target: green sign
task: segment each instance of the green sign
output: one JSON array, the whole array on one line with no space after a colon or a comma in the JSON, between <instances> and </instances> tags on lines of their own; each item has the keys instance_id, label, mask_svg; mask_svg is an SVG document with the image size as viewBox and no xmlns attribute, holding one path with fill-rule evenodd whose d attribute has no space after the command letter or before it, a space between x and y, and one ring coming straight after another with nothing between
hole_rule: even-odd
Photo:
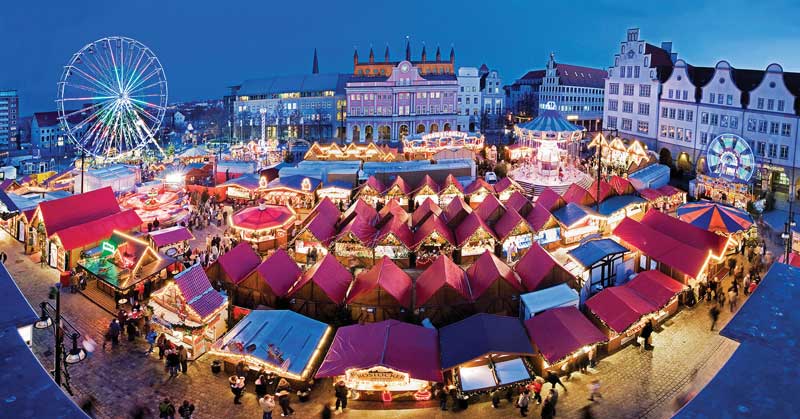
<instances>
[{"instance_id":1,"label":"green sign","mask_svg":"<svg viewBox=\"0 0 800 419\"><path fill-rule=\"evenodd\" d=\"M112 243L108 241L103 241L102 244L102 250L103 252L114 253L116 250L116 246Z\"/></svg>"}]
</instances>

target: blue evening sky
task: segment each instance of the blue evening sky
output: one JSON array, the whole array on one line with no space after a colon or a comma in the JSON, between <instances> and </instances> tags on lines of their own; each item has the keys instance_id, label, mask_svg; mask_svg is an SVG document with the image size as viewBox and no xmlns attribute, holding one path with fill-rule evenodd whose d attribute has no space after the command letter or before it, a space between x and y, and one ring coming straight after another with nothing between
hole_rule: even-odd
<instances>
[{"instance_id":1,"label":"blue evening sky","mask_svg":"<svg viewBox=\"0 0 800 419\"><path fill-rule=\"evenodd\" d=\"M529 69L542 68L552 50L559 61L607 68L628 27L641 27L643 40L656 44L670 39L679 55L695 65L712 65L724 58L736 67L763 69L771 62L781 63L786 71L800 71L800 25L800 1L697 1L555 1L465 0L459 1L415 0L395 1L263 0L257 1L89 0L67 1L42 0L38 1L4 1L0 8L0 88L18 88L23 115L54 109L55 88L62 69L73 53L92 40L113 34L134 37L154 50L165 68L170 88L170 101L222 97L228 85L258 76L310 72L313 49L318 47L321 72L351 72L353 48L358 47L361 59L366 59L371 44L380 60L387 42L394 60L402 55L406 34L412 37L412 55L417 59L424 41L431 59L438 44L446 57L452 44L456 49L456 66L479 66L482 62L500 71L506 85Z\"/></svg>"}]
</instances>

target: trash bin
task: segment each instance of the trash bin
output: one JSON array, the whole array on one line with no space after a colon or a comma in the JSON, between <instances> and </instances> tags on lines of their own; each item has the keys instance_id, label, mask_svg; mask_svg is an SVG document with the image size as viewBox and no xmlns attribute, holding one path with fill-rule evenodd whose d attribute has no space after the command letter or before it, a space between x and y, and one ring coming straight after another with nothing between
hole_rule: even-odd
<instances>
[{"instance_id":1,"label":"trash bin","mask_svg":"<svg viewBox=\"0 0 800 419\"><path fill-rule=\"evenodd\" d=\"M71 277L72 275L70 271L64 271L60 273L60 283L62 288L69 287L71 284Z\"/></svg>"},{"instance_id":2,"label":"trash bin","mask_svg":"<svg viewBox=\"0 0 800 419\"><path fill-rule=\"evenodd\" d=\"M222 368L219 360L213 360L211 364L211 369L212 373L216 374L220 373Z\"/></svg>"}]
</instances>

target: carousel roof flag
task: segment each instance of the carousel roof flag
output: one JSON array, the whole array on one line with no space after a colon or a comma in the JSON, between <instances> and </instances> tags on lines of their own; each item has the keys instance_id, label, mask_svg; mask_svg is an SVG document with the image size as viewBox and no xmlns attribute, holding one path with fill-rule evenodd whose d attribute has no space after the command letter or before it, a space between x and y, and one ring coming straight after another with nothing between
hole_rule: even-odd
<instances>
[{"instance_id":1,"label":"carousel roof flag","mask_svg":"<svg viewBox=\"0 0 800 419\"><path fill-rule=\"evenodd\" d=\"M677 213L680 219L693 225L710 231L728 234L737 232L749 229L753 224L753 219L746 211L726 206L713 202L704 201L706 202L688 203L678 208Z\"/></svg>"}]
</instances>

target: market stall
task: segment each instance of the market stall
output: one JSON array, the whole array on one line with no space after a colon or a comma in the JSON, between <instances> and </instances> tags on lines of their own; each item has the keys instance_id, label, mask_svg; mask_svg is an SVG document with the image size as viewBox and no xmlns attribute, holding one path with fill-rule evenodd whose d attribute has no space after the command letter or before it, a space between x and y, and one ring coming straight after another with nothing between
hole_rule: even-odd
<instances>
[{"instance_id":1,"label":"market stall","mask_svg":"<svg viewBox=\"0 0 800 419\"><path fill-rule=\"evenodd\" d=\"M415 245L414 254L416 258L415 266L418 268L423 268L427 266L441 255L449 257L453 254L455 239L452 232L442 218L434 215L429 217L414 233L414 239Z\"/></svg>"},{"instance_id":2,"label":"market stall","mask_svg":"<svg viewBox=\"0 0 800 419\"><path fill-rule=\"evenodd\" d=\"M342 181L336 181L332 182L325 182L320 188L316 190L316 198L319 203L322 199L328 198L338 207L347 207L350 205L353 188L352 184L350 182Z\"/></svg>"},{"instance_id":3,"label":"market stall","mask_svg":"<svg viewBox=\"0 0 800 419\"><path fill-rule=\"evenodd\" d=\"M439 199L438 204L443 208L450 204L452 200L458 197L463 199L464 195L464 190L461 184L452 174L448 174L444 181L440 186L439 193Z\"/></svg>"},{"instance_id":4,"label":"market stall","mask_svg":"<svg viewBox=\"0 0 800 419\"><path fill-rule=\"evenodd\" d=\"M255 199L260 190L266 186L265 179L254 173L246 173L226 181L223 183L218 184L218 188L224 189L226 198L231 201L242 203L250 202Z\"/></svg>"},{"instance_id":5,"label":"market stall","mask_svg":"<svg viewBox=\"0 0 800 419\"><path fill-rule=\"evenodd\" d=\"M570 306L547 309L538 315L525 321L524 324L537 355L531 358L534 369L538 375L545 376L547 371L559 373L568 369L571 364L576 365L584 362L588 363L588 353L596 350L596 346L606 341L607 337L582 314L577 306Z\"/></svg>"},{"instance_id":6,"label":"market stall","mask_svg":"<svg viewBox=\"0 0 800 419\"><path fill-rule=\"evenodd\" d=\"M526 253L533 243L533 232L526 220L513 208L508 208L494 226L494 230L502 249L502 253L507 263L512 263L517 261Z\"/></svg>"},{"instance_id":7,"label":"market stall","mask_svg":"<svg viewBox=\"0 0 800 419\"><path fill-rule=\"evenodd\" d=\"M494 190L493 186L489 184L482 178L478 177L473 182L468 185L464 191L464 195L466 200L472 208L476 208L487 196L494 195Z\"/></svg>"},{"instance_id":8,"label":"market stall","mask_svg":"<svg viewBox=\"0 0 800 419\"><path fill-rule=\"evenodd\" d=\"M412 193L413 199L415 206L421 205L424 201L429 200L433 201L433 203L438 204L439 200L439 185L430 176L426 174L416 189Z\"/></svg>"},{"instance_id":9,"label":"market stall","mask_svg":"<svg viewBox=\"0 0 800 419\"><path fill-rule=\"evenodd\" d=\"M351 309L353 319L358 322L372 322L401 317L406 311L411 309L412 279L386 256L385 256L370 269L359 274L355 279L348 293L346 302Z\"/></svg>"},{"instance_id":10,"label":"market stall","mask_svg":"<svg viewBox=\"0 0 800 419\"><path fill-rule=\"evenodd\" d=\"M315 196L316 191L321 187L322 183L319 179L298 175L292 176L285 176L271 181L263 188L259 192L260 197L268 204L286 206L305 213L312 209L316 203Z\"/></svg>"},{"instance_id":11,"label":"market stall","mask_svg":"<svg viewBox=\"0 0 800 419\"><path fill-rule=\"evenodd\" d=\"M352 281L352 274L331 255L329 254L320 259L317 263L303 273L299 279L292 287L288 295L293 310L318 319L335 320L339 310L343 305Z\"/></svg>"},{"instance_id":12,"label":"market stall","mask_svg":"<svg viewBox=\"0 0 800 419\"><path fill-rule=\"evenodd\" d=\"M472 296L468 278L465 271L446 256L440 255L428 268L419 275L414 283L415 291L415 313L421 318L427 318L435 325L444 325L463 319L469 311L469 304L472 300Z\"/></svg>"},{"instance_id":13,"label":"market stall","mask_svg":"<svg viewBox=\"0 0 800 419\"><path fill-rule=\"evenodd\" d=\"M264 369L290 381L290 383L305 387L312 378L332 333L332 327L288 310L254 310L242 319L227 333L213 345L210 354L226 360L226 371L232 371L238 362L244 361L250 369L256 371Z\"/></svg>"},{"instance_id":14,"label":"market stall","mask_svg":"<svg viewBox=\"0 0 800 419\"><path fill-rule=\"evenodd\" d=\"M455 230L456 246L458 250L458 256L457 261L462 264L469 264L476 261L485 251L494 252L497 240L492 229L474 212L465 217Z\"/></svg>"},{"instance_id":15,"label":"market stall","mask_svg":"<svg viewBox=\"0 0 800 419\"><path fill-rule=\"evenodd\" d=\"M696 198L703 198L733 206L737 208L746 208L748 202L753 201L753 196L750 191L750 185L746 182L739 182L723 177L715 177L702 174L697 174L696 178L690 182L690 193Z\"/></svg>"},{"instance_id":16,"label":"market stall","mask_svg":"<svg viewBox=\"0 0 800 419\"><path fill-rule=\"evenodd\" d=\"M214 290L202 267L197 264L175 276L173 281L151 295L148 304L153 312L151 325L158 335L162 334L177 346L186 346L190 360L194 360L209 350L212 344L226 332L227 308L227 298Z\"/></svg>"},{"instance_id":17,"label":"market stall","mask_svg":"<svg viewBox=\"0 0 800 419\"><path fill-rule=\"evenodd\" d=\"M443 381L440 367L438 334L435 330L394 320L387 320L381 322L348 326L339 328L321 366L317 372L316 378L334 378L334 383L343 380L354 400L371 400L387 402L398 400L420 401L432 399L432 385Z\"/></svg>"},{"instance_id":18,"label":"market stall","mask_svg":"<svg viewBox=\"0 0 800 419\"><path fill-rule=\"evenodd\" d=\"M534 377L528 358L535 354L522 323L515 317L510 317L481 313L439 329L439 339L441 355L441 363L445 382L452 383L462 393L490 392L495 389L499 389L526 384Z\"/></svg>"},{"instance_id":19,"label":"market stall","mask_svg":"<svg viewBox=\"0 0 800 419\"><path fill-rule=\"evenodd\" d=\"M293 241L294 257L296 261L307 265L315 263L319 259L328 254L328 249L336 235L336 222L338 217L330 217L324 214L319 214L306 224L294 238Z\"/></svg>"},{"instance_id":20,"label":"market stall","mask_svg":"<svg viewBox=\"0 0 800 419\"><path fill-rule=\"evenodd\" d=\"M391 220L396 220L407 224L408 220L411 216L395 199L391 199L382 207L378 213L378 220L375 224L379 226Z\"/></svg>"},{"instance_id":21,"label":"market stall","mask_svg":"<svg viewBox=\"0 0 800 419\"><path fill-rule=\"evenodd\" d=\"M532 202L520 192L514 191L504 203L506 208L510 208L516 210L521 216L525 217L529 214L533 207Z\"/></svg>"},{"instance_id":22,"label":"market stall","mask_svg":"<svg viewBox=\"0 0 800 419\"><path fill-rule=\"evenodd\" d=\"M238 233L242 240L255 244L260 252L287 246L289 236L293 233L297 217L296 213L290 206L270 205L260 202L258 206L243 209L231 215L229 222L230 226Z\"/></svg>"},{"instance_id":23,"label":"market stall","mask_svg":"<svg viewBox=\"0 0 800 419\"><path fill-rule=\"evenodd\" d=\"M473 211L483 220L490 225L494 225L505 212L505 208L501 202L493 195L488 195Z\"/></svg>"},{"instance_id":24,"label":"market stall","mask_svg":"<svg viewBox=\"0 0 800 419\"><path fill-rule=\"evenodd\" d=\"M410 255L415 243L413 238L413 234L406 223L401 218L395 217L391 217L378 231L373 242L374 250L374 258L378 259L385 256L390 258L396 264L402 268L410 268Z\"/></svg>"},{"instance_id":25,"label":"market stall","mask_svg":"<svg viewBox=\"0 0 800 419\"><path fill-rule=\"evenodd\" d=\"M746 211L707 201L699 201L701 202L689 203L680 206L677 210L677 214L679 219L700 228L726 236L733 235L746 231L755 225L753 219Z\"/></svg>"},{"instance_id":26,"label":"market stall","mask_svg":"<svg viewBox=\"0 0 800 419\"><path fill-rule=\"evenodd\" d=\"M441 216L442 210L433 200L427 199L417 206L417 207L411 215L411 225L414 229L420 226L431 216Z\"/></svg>"},{"instance_id":27,"label":"market stall","mask_svg":"<svg viewBox=\"0 0 800 419\"><path fill-rule=\"evenodd\" d=\"M571 202L566 205L552 212L552 214L559 223L562 244L566 245L576 243L588 236L600 233L600 227L603 216L594 210L586 206Z\"/></svg>"},{"instance_id":28,"label":"market stall","mask_svg":"<svg viewBox=\"0 0 800 419\"><path fill-rule=\"evenodd\" d=\"M239 306L255 307L261 303L261 295L265 294L265 285L257 276L256 269L261 262L260 258L252 249L248 243L242 242L226 253L222 254L216 261L208 267L207 272L212 279L222 281L225 287L229 292L230 302Z\"/></svg>"},{"instance_id":29,"label":"market stall","mask_svg":"<svg viewBox=\"0 0 800 419\"><path fill-rule=\"evenodd\" d=\"M412 194L412 189L408 184L401 176L397 176L394 180L383 193L384 200L396 199L402 207L408 210Z\"/></svg>"},{"instance_id":30,"label":"market stall","mask_svg":"<svg viewBox=\"0 0 800 419\"><path fill-rule=\"evenodd\" d=\"M161 229L150 232L148 236L154 248L168 256L175 258L184 253L189 247L189 241L195 238L193 234L185 227L181 226L175 226L167 228Z\"/></svg>"},{"instance_id":31,"label":"market stall","mask_svg":"<svg viewBox=\"0 0 800 419\"><path fill-rule=\"evenodd\" d=\"M240 177L246 174L254 174L257 168L257 163L253 161L221 160L216 162L214 181L219 185L232 179Z\"/></svg>"},{"instance_id":32,"label":"market stall","mask_svg":"<svg viewBox=\"0 0 800 419\"><path fill-rule=\"evenodd\" d=\"M302 272L295 261L291 259L287 252L282 249L278 249L256 267L259 289L256 295L251 296L258 302L258 305L264 305L274 308L283 308L288 306L288 293L301 276Z\"/></svg>"},{"instance_id":33,"label":"market stall","mask_svg":"<svg viewBox=\"0 0 800 419\"><path fill-rule=\"evenodd\" d=\"M567 284L562 282L562 284L520 295L520 307L519 316L521 321L525 321L547 310L560 307L570 307L579 308L580 302L578 293Z\"/></svg>"},{"instance_id":34,"label":"market stall","mask_svg":"<svg viewBox=\"0 0 800 419\"><path fill-rule=\"evenodd\" d=\"M377 232L366 216L356 215L352 220L342 227L338 235L332 243L332 252L340 262L350 265L372 266L375 255L375 250L373 246L374 239Z\"/></svg>"},{"instance_id":35,"label":"market stall","mask_svg":"<svg viewBox=\"0 0 800 419\"><path fill-rule=\"evenodd\" d=\"M473 210L462 197L456 197L443 209L444 219L448 227L455 229L467 216L473 212Z\"/></svg>"},{"instance_id":36,"label":"market stall","mask_svg":"<svg viewBox=\"0 0 800 419\"><path fill-rule=\"evenodd\" d=\"M568 271L545 250L538 244L533 244L528 251L514 266L514 271L518 275L525 290L530 291L535 291L554 286L558 284L567 283L574 285L575 279Z\"/></svg>"},{"instance_id":37,"label":"market stall","mask_svg":"<svg viewBox=\"0 0 800 419\"><path fill-rule=\"evenodd\" d=\"M494 191L501 202L507 202L510 197L515 193L524 193L524 189L515 181L509 177L504 177L497 182L494 186Z\"/></svg>"},{"instance_id":38,"label":"market stall","mask_svg":"<svg viewBox=\"0 0 800 419\"><path fill-rule=\"evenodd\" d=\"M385 190L385 186L374 176L370 176L365 183L360 186L356 193L356 199L364 201L372 206L376 206L378 202L383 202L383 191Z\"/></svg>"},{"instance_id":39,"label":"market stall","mask_svg":"<svg viewBox=\"0 0 800 419\"><path fill-rule=\"evenodd\" d=\"M492 253L486 250L466 271L474 304L475 312L487 313L508 314L515 315L518 311L518 297L524 290L522 283L514 271Z\"/></svg>"},{"instance_id":40,"label":"market stall","mask_svg":"<svg viewBox=\"0 0 800 419\"><path fill-rule=\"evenodd\" d=\"M569 260L566 267L578 280L578 288L580 292L581 302L585 302L591 296L605 288L616 285L618 281L623 282L627 277L624 262L625 255L629 253L628 249L610 238L588 240L567 252Z\"/></svg>"}]
</instances>

